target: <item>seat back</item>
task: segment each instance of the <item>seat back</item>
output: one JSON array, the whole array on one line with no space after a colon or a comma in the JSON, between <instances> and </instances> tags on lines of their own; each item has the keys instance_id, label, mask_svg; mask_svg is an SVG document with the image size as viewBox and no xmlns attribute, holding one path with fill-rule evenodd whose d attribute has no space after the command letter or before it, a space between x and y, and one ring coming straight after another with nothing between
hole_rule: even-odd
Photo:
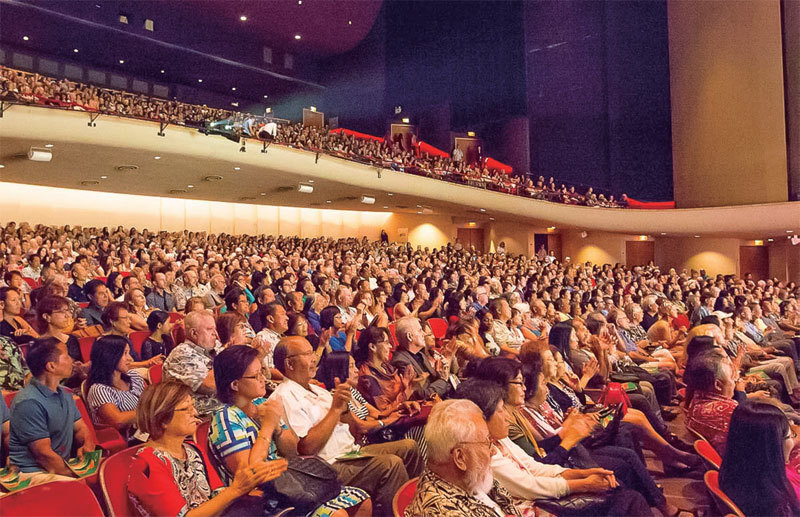
<instances>
[{"instance_id":1,"label":"seat back","mask_svg":"<svg viewBox=\"0 0 800 517\"><path fill-rule=\"evenodd\" d=\"M708 439L699 432L687 425L686 428L700 440L702 441L709 442Z\"/></svg>"},{"instance_id":2,"label":"seat back","mask_svg":"<svg viewBox=\"0 0 800 517\"><path fill-rule=\"evenodd\" d=\"M208 457L210 457L209 445L208 441L208 437L210 429L210 421L204 421L199 424L195 432L195 442L204 454Z\"/></svg>"},{"instance_id":3,"label":"seat back","mask_svg":"<svg viewBox=\"0 0 800 517\"><path fill-rule=\"evenodd\" d=\"M133 332L128 336L137 357L141 358L141 353L143 342L150 336L150 332L146 330L144 331L139 331Z\"/></svg>"},{"instance_id":4,"label":"seat back","mask_svg":"<svg viewBox=\"0 0 800 517\"><path fill-rule=\"evenodd\" d=\"M390 320L393 320L394 318L394 312L393 307L386 307L386 312Z\"/></svg>"},{"instance_id":5,"label":"seat back","mask_svg":"<svg viewBox=\"0 0 800 517\"><path fill-rule=\"evenodd\" d=\"M710 443L704 440L696 440L694 443L694 449L703 460L707 463L709 467L715 470L719 470L722 460L720 456Z\"/></svg>"},{"instance_id":6,"label":"seat back","mask_svg":"<svg viewBox=\"0 0 800 517\"><path fill-rule=\"evenodd\" d=\"M149 380L151 384L156 384L161 382L163 377L163 364L156 364L151 366L149 370Z\"/></svg>"},{"instance_id":7,"label":"seat back","mask_svg":"<svg viewBox=\"0 0 800 517\"><path fill-rule=\"evenodd\" d=\"M704 481L718 508L722 515L732 513L739 517L745 517L742 511L737 506L721 489L719 485L719 473L715 470L708 470L704 476Z\"/></svg>"},{"instance_id":8,"label":"seat back","mask_svg":"<svg viewBox=\"0 0 800 517\"><path fill-rule=\"evenodd\" d=\"M388 327L390 336L392 343L392 351L396 350L398 346L398 342L396 336L396 327L394 322L393 322L388 325Z\"/></svg>"},{"instance_id":9,"label":"seat back","mask_svg":"<svg viewBox=\"0 0 800 517\"><path fill-rule=\"evenodd\" d=\"M446 334L448 326L446 320L439 318L429 318L427 321L430 326L435 338L440 339L444 338Z\"/></svg>"},{"instance_id":10,"label":"seat back","mask_svg":"<svg viewBox=\"0 0 800 517\"><path fill-rule=\"evenodd\" d=\"M83 362L89 362L91 353L92 347L96 339L94 336L89 336L85 337L78 338L81 355Z\"/></svg>"},{"instance_id":11,"label":"seat back","mask_svg":"<svg viewBox=\"0 0 800 517\"><path fill-rule=\"evenodd\" d=\"M135 446L121 451L109 457L101 464L99 474L101 488L108 512L110 517L137 515L137 511L132 505L128 496L127 483L130 468L139 446Z\"/></svg>"},{"instance_id":12,"label":"seat back","mask_svg":"<svg viewBox=\"0 0 800 517\"><path fill-rule=\"evenodd\" d=\"M35 289L39 286L39 282L36 280L32 278L27 277L23 277L23 280L29 285L31 289Z\"/></svg>"},{"instance_id":13,"label":"seat back","mask_svg":"<svg viewBox=\"0 0 800 517\"><path fill-rule=\"evenodd\" d=\"M8 392L4 394L4 398L6 405L10 408L14 399L19 391L14 391L12 392Z\"/></svg>"},{"instance_id":14,"label":"seat back","mask_svg":"<svg viewBox=\"0 0 800 517\"><path fill-rule=\"evenodd\" d=\"M4 517L14 517L18 516L33 517L72 517L76 516L91 517L104 517L103 511L97 499L89 487L82 481L77 480L73 481L58 481L30 487L4 496L0 501L0 508Z\"/></svg>"},{"instance_id":15,"label":"seat back","mask_svg":"<svg viewBox=\"0 0 800 517\"><path fill-rule=\"evenodd\" d=\"M419 478L412 478L399 488L393 497L392 504L393 513L394 517L405 517L405 510L412 500L414 496Z\"/></svg>"},{"instance_id":16,"label":"seat back","mask_svg":"<svg viewBox=\"0 0 800 517\"><path fill-rule=\"evenodd\" d=\"M169 313L170 321L173 323L184 319L185 317L184 315L178 312L171 312Z\"/></svg>"}]
</instances>

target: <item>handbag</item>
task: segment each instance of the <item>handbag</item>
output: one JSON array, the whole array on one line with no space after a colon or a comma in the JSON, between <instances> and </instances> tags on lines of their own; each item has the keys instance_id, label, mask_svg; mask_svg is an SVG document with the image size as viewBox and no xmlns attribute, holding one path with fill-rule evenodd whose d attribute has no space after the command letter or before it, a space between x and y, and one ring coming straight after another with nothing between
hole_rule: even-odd
<instances>
[{"instance_id":1,"label":"handbag","mask_svg":"<svg viewBox=\"0 0 800 517\"><path fill-rule=\"evenodd\" d=\"M299 456L288 459L288 470L277 478L262 485L264 507L266 511L273 511L279 508L295 507L296 513L304 515L313 510L321 504L336 497L340 492L342 486L337 478L337 473L327 462L316 456Z\"/></svg>"},{"instance_id":2,"label":"handbag","mask_svg":"<svg viewBox=\"0 0 800 517\"><path fill-rule=\"evenodd\" d=\"M607 494L575 494L556 499L552 498L535 499L535 506L551 514L561 516L567 516L588 515L595 514L590 509L604 504L607 500Z\"/></svg>"},{"instance_id":3,"label":"handbag","mask_svg":"<svg viewBox=\"0 0 800 517\"><path fill-rule=\"evenodd\" d=\"M590 449L592 449L610 444L614 441L619 430L620 424L624 416L622 404L617 404L614 410L613 418L606 427L601 430L596 431L581 441L581 444Z\"/></svg>"}]
</instances>

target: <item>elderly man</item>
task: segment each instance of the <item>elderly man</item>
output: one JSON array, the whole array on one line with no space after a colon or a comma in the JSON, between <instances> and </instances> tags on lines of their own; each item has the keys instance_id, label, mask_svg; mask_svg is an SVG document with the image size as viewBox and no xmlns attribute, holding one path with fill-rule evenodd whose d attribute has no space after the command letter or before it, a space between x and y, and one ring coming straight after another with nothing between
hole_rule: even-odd
<instances>
[{"instance_id":1,"label":"elderly man","mask_svg":"<svg viewBox=\"0 0 800 517\"><path fill-rule=\"evenodd\" d=\"M334 304L338 307L342 317L342 324L345 325L351 321L356 313L356 309L352 305L353 297L352 290L346 286L339 286L336 290L334 296Z\"/></svg>"},{"instance_id":2,"label":"elderly man","mask_svg":"<svg viewBox=\"0 0 800 517\"><path fill-rule=\"evenodd\" d=\"M219 273L212 276L209 283L210 287L209 291L204 298L204 304L207 309L212 309L222 305L225 303L224 296L226 285L225 277Z\"/></svg>"},{"instance_id":3,"label":"elderly man","mask_svg":"<svg viewBox=\"0 0 800 517\"><path fill-rule=\"evenodd\" d=\"M406 510L406 516L423 517L455 516L474 517L494 517L520 514L512 502L511 495L494 481L491 468L492 440L481 410L471 400L447 400L435 405L430 414L425 430L425 437L428 447L427 469L419 479L414 497Z\"/></svg>"},{"instance_id":4,"label":"elderly man","mask_svg":"<svg viewBox=\"0 0 800 517\"><path fill-rule=\"evenodd\" d=\"M83 288L87 281L88 274L85 268L82 264L77 263L72 266L71 274L73 281L69 286L67 296L75 302L88 302L89 300L83 290Z\"/></svg>"},{"instance_id":5,"label":"elderly man","mask_svg":"<svg viewBox=\"0 0 800 517\"><path fill-rule=\"evenodd\" d=\"M733 398L736 385L737 373L733 364L723 350L716 348L699 353L687 366L685 376L686 386L694 392L688 410L686 425L687 429L706 438L720 454L724 453L731 415L738 404Z\"/></svg>"},{"instance_id":6,"label":"elderly man","mask_svg":"<svg viewBox=\"0 0 800 517\"><path fill-rule=\"evenodd\" d=\"M442 378L434 365L435 361L428 353L425 344L425 335L419 319L412 317L405 317L396 322L395 333L398 344L398 349L393 355L391 362L400 372L404 371L409 364L414 368L417 377L422 377L422 382L415 384L416 388L413 394L414 398L426 400L434 393L443 398L450 390L450 385L447 378Z\"/></svg>"},{"instance_id":7,"label":"elderly man","mask_svg":"<svg viewBox=\"0 0 800 517\"><path fill-rule=\"evenodd\" d=\"M204 298L207 293L207 287L198 284L199 278L197 272L193 269L187 269L183 275L183 287L177 291L175 303L178 310L183 311L188 300L193 297L197 297Z\"/></svg>"},{"instance_id":8,"label":"elderly man","mask_svg":"<svg viewBox=\"0 0 800 517\"><path fill-rule=\"evenodd\" d=\"M421 467L419 452L413 440L403 440L359 448L349 430L349 426L344 420L349 419L348 403L351 399L350 385L340 383L332 393L311 383L316 371L316 357L308 340L298 336L282 338L274 352L275 367L284 375L284 380L270 397L282 403L289 424L299 438L297 449L300 455L317 455L331 464L338 473L339 480L342 484L359 487L368 492L374 501L376 515L390 514L393 495L410 477L418 476Z\"/></svg>"},{"instance_id":9,"label":"elderly man","mask_svg":"<svg viewBox=\"0 0 800 517\"><path fill-rule=\"evenodd\" d=\"M168 285L166 273L159 271L153 277L153 288L146 297L146 302L149 307L168 312L172 312L175 307L175 299L167 290Z\"/></svg>"},{"instance_id":10,"label":"elderly man","mask_svg":"<svg viewBox=\"0 0 800 517\"><path fill-rule=\"evenodd\" d=\"M200 416L209 416L223 405L215 397L216 389L213 371L213 362L212 355L219 341L214 318L210 313L199 311L188 313L184 321L186 337L186 341L175 347L164 362L163 367L164 380L174 380L184 383L192 389L195 408Z\"/></svg>"},{"instance_id":11,"label":"elderly man","mask_svg":"<svg viewBox=\"0 0 800 517\"><path fill-rule=\"evenodd\" d=\"M477 313L484 309L488 307L489 299L489 287L486 285L480 285L475 288L475 302L471 303L470 309L475 313Z\"/></svg>"}]
</instances>

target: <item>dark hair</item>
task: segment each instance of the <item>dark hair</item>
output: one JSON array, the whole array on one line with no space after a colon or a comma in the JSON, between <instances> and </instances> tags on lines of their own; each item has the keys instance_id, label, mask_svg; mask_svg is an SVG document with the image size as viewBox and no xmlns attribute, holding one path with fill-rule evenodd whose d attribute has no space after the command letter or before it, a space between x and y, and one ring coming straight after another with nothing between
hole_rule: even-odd
<instances>
[{"instance_id":1,"label":"dark hair","mask_svg":"<svg viewBox=\"0 0 800 517\"><path fill-rule=\"evenodd\" d=\"M689 391L705 391L709 392L713 391L721 361L726 356L724 351L720 349L712 348L697 353L688 363L685 370L684 381L687 386L687 399Z\"/></svg>"},{"instance_id":2,"label":"dark hair","mask_svg":"<svg viewBox=\"0 0 800 517\"><path fill-rule=\"evenodd\" d=\"M105 283L98 279L92 279L83 286L83 291L85 295L91 297L93 301L97 290L100 286L105 286Z\"/></svg>"},{"instance_id":3,"label":"dark hair","mask_svg":"<svg viewBox=\"0 0 800 517\"><path fill-rule=\"evenodd\" d=\"M525 386L525 401L532 399L538 393L538 382L539 376L542 372L543 363L540 354L530 354L528 360L522 364L522 373Z\"/></svg>"},{"instance_id":4,"label":"dark hair","mask_svg":"<svg viewBox=\"0 0 800 517\"><path fill-rule=\"evenodd\" d=\"M328 306L320 311L320 325L322 329L332 328L334 325L334 317L341 312L337 306Z\"/></svg>"},{"instance_id":5,"label":"dark hair","mask_svg":"<svg viewBox=\"0 0 800 517\"><path fill-rule=\"evenodd\" d=\"M687 345L685 353L687 359L687 363L698 354L704 351L715 348L715 341L713 337L702 335L704 336L694 336Z\"/></svg>"},{"instance_id":6,"label":"dark hair","mask_svg":"<svg viewBox=\"0 0 800 517\"><path fill-rule=\"evenodd\" d=\"M323 383L328 390L333 389L335 384L335 379L337 376L342 383L349 377L349 370L350 352L342 351L328 353L321 361L316 375L316 379Z\"/></svg>"},{"instance_id":7,"label":"dark hair","mask_svg":"<svg viewBox=\"0 0 800 517\"><path fill-rule=\"evenodd\" d=\"M215 357L213 365L214 376L217 392L217 397L221 402L232 405L235 395L231 387L231 382L241 379L247 369L253 361L258 359L259 350L245 345L235 345L227 348L221 352Z\"/></svg>"},{"instance_id":8,"label":"dark hair","mask_svg":"<svg viewBox=\"0 0 800 517\"><path fill-rule=\"evenodd\" d=\"M169 318L169 313L161 310L155 310L150 313L147 319L147 326L151 333L156 331L158 328L158 326L164 324Z\"/></svg>"},{"instance_id":9,"label":"dark hair","mask_svg":"<svg viewBox=\"0 0 800 517\"><path fill-rule=\"evenodd\" d=\"M288 345L281 339L275 347L273 351L273 363L275 367L279 372L285 376L286 370L286 362L288 355Z\"/></svg>"},{"instance_id":10,"label":"dark hair","mask_svg":"<svg viewBox=\"0 0 800 517\"><path fill-rule=\"evenodd\" d=\"M792 486L787 478L783 448L784 442L790 430L787 418L780 409L770 404L744 400L734 411L731 417L726 447L719 475L719 487L732 499L745 515L762 515L787 516L800 514L800 503Z\"/></svg>"},{"instance_id":11,"label":"dark hair","mask_svg":"<svg viewBox=\"0 0 800 517\"><path fill-rule=\"evenodd\" d=\"M479 407L483 414L485 420L488 421L495 413L499 404L504 398L505 393L503 389L494 382L478 379L467 379L459 385L452 397L454 399L464 399L472 401Z\"/></svg>"},{"instance_id":12,"label":"dark hair","mask_svg":"<svg viewBox=\"0 0 800 517\"><path fill-rule=\"evenodd\" d=\"M87 389L96 383L109 386L113 386L113 372L115 371L120 360L124 354L126 347L130 345L129 341L124 337L112 335L107 335L99 338L92 347L90 356L91 364L87 381ZM126 373L121 376L127 383L131 379Z\"/></svg>"},{"instance_id":13,"label":"dark hair","mask_svg":"<svg viewBox=\"0 0 800 517\"><path fill-rule=\"evenodd\" d=\"M29 369L33 377L38 377L45 372L47 363L57 361L60 354L59 347L61 343L56 337L48 337L35 340L33 345L28 352L26 359Z\"/></svg>"},{"instance_id":14,"label":"dark hair","mask_svg":"<svg viewBox=\"0 0 800 517\"><path fill-rule=\"evenodd\" d=\"M69 306L69 299L65 297L54 295L47 296L44 296L37 304L36 310L37 314L37 325L41 333L47 332L48 325L43 316L46 314L50 315L55 312Z\"/></svg>"},{"instance_id":15,"label":"dark hair","mask_svg":"<svg viewBox=\"0 0 800 517\"><path fill-rule=\"evenodd\" d=\"M510 383L520 374L522 365L518 360L504 357L490 357L482 360L475 373L475 378L492 382L506 390L508 389Z\"/></svg>"},{"instance_id":16,"label":"dark hair","mask_svg":"<svg viewBox=\"0 0 800 517\"><path fill-rule=\"evenodd\" d=\"M565 362L570 362L570 344L571 335L574 329L570 320L568 321L558 323L551 328L548 339L549 344L557 349L561 354Z\"/></svg>"},{"instance_id":17,"label":"dark hair","mask_svg":"<svg viewBox=\"0 0 800 517\"><path fill-rule=\"evenodd\" d=\"M354 358L358 366L359 366L369 360L369 345L373 345L385 338L391 340L388 329L381 327L369 326L362 331L352 352Z\"/></svg>"},{"instance_id":18,"label":"dark hair","mask_svg":"<svg viewBox=\"0 0 800 517\"><path fill-rule=\"evenodd\" d=\"M246 321L245 317L241 314L235 311L231 311L219 315L217 318L216 325L217 333L220 340L223 344L227 344L234 332L236 325Z\"/></svg>"},{"instance_id":19,"label":"dark hair","mask_svg":"<svg viewBox=\"0 0 800 517\"><path fill-rule=\"evenodd\" d=\"M0 301L5 302L7 298L8 293L13 291L20 295L22 295L21 294L20 290L14 287L11 287L7 286L5 287L0 287Z\"/></svg>"},{"instance_id":20,"label":"dark hair","mask_svg":"<svg viewBox=\"0 0 800 517\"><path fill-rule=\"evenodd\" d=\"M702 325L709 324L713 324L719 327L721 327L721 322L719 317L713 314L706 316L701 319L699 324Z\"/></svg>"},{"instance_id":21,"label":"dark hair","mask_svg":"<svg viewBox=\"0 0 800 517\"><path fill-rule=\"evenodd\" d=\"M245 294L243 290L239 287L233 286L227 292L224 297L224 299L227 311L235 311L234 306L238 303L240 296Z\"/></svg>"},{"instance_id":22,"label":"dark hair","mask_svg":"<svg viewBox=\"0 0 800 517\"><path fill-rule=\"evenodd\" d=\"M301 319L309 322L305 315L301 313L292 312L288 314L288 329L286 333L288 335L295 335L290 333L292 330L298 323Z\"/></svg>"},{"instance_id":23,"label":"dark hair","mask_svg":"<svg viewBox=\"0 0 800 517\"><path fill-rule=\"evenodd\" d=\"M590 317L585 320L585 325L588 331L593 335L598 335L603 327L603 322L594 318Z\"/></svg>"}]
</instances>

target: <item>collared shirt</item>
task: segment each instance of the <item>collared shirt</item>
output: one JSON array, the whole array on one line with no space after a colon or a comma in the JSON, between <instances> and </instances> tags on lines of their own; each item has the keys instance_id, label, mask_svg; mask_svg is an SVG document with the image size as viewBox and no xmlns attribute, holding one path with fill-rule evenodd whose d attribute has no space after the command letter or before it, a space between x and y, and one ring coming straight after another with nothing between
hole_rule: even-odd
<instances>
[{"instance_id":1,"label":"collared shirt","mask_svg":"<svg viewBox=\"0 0 800 517\"><path fill-rule=\"evenodd\" d=\"M273 330L265 327L259 332L255 336L251 344L252 348L260 349L265 352L263 362L265 369L274 368L273 353L282 336Z\"/></svg>"},{"instance_id":2,"label":"collared shirt","mask_svg":"<svg viewBox=\"0 0 800 517\"><path fill-rule=\"evenodd\" d=\"M66 461L71 457L74 434L74 425L81 417L71 393L59 386L54 392L34 377L26 387L21 390L14 399L11 409L10 440L10 462L19 467L22 472L36 472L44 470L30 450L30 443L49 437L52 450Z\"/></svg>"},{"instance_id":3,"label":"collared shirt","mask_svg":"<svg viewBox=\"0 0 800 517\"><path fill-rule=\"evenodd\" d=\"M495 481L489 493L480 498L474 494L469 494L461 488L446 481L431 471L426 470L419 479L413 499L405 511L406 517L438 517L442 516L455 517L503 517L507 515L520 516L518 509L514 505L510 494Z\"/></svg>"},{"instance_id":4,"label":"collared shirt","mask_svg":"<svg viewBox=\"0 0 800 517\"><path fill-rule=\"evenodd\" d=\"M190 298L195 297L204 298L208 292L208 288L202 285L198 285L193 287L185 287L179 288L175 294L175 305L178 310L184 310L186 303Z\"/></svg>"},{"instance_id":5,"label":"collared shirt","mask_svg":"<svg viewBox=\"0 0 800 517\"><path fill-rule=\"evenodd\" d=\"M355 315L356 309L352 307L347 307L337 306L342 317L342 324L345 325L351 321Z\"/></svg>"},{"instance_id":6,"label":"collared shirt","mask_svg":"<svg viewBox=\"0 0 800 517\"><path fill-rule=\"evenodd\" d=\"M3 390L16 391L22 389L25 377L29 374L29 370L26 364L25 359L19 348L12 339L0 335L0 386Z\"/></svg>"},{"instance_id":7,"label":"collared shirt","mask_svg":"<svg viewBox=\"0 0 800 517\"><path fill-rule=\"evenodd\" d=\"M720 454L724 454L731 416L738 404L735 400L713 393L696 392L693 397L689 408L686 423L687 429L697 432L707 439Z\"/></svg>"},{"instance_id":8,"label":"collared shirt","mask_svg":"<svg viewBox=\"0 0 800 517\"><path fill-rule=\"evenodd\" d=\"M103 326L102 318L103 310L93 304L92 304L80 311L80 317L85 318L88 326L99 325Z\"/></svg>"},{"instance_id":9,"label":"collared shirt","mask_svg":"<svg viewBox=\"0 0 800 517\"><path fill-rule=\"evenodd\" d=\"M289 424L299 438L303 438L326 416L332 405L333 399L331 394L322 388L312 384L307 389L291 379L285 378L278 386L269 399L276 399L282 404ZM358 449L354 438L349 430L349 426L339 421L334 428L327 442L318 453L321 458L330 463L334 463L337 458Z\"/></svg>"},{"instance_id":10,"label":"collared shirt","mask_svg":"<svg viewBox=\"0 0 800 517\"><path fill-rule=\"evenodd\" d=\"M174 348L163 364L163 375L165 380L174 380L184 383L192 389L195 407L200 416L209 416L215 411L222 407L222 403L217 400L215 396L201 394L197 391L213 367L213 361L209 352L192 342L187 341Z\"/></svg>"},{"instance_id":11,"label":"collared shirt","mask_svg":"<svg viewBox=\"0 0 800 517\"><path fill-rule=\"evenodd\" d=\"M24 268L21 271L22 276L36 280L40 279L42 267L34 268L29 265Z\"/></svg>"},{"instance_id":12,"label":"collared shirt","mask_svg":"<svg viewBox=\"0 0 800 517\"><path fill-rule=\"evenodd\" d=\"M157 288L154 288L146 297L146 302L149 307L167 312L171 312L175 307L175 301L173 296L164 289L160 294Z\"/></svg>"},{"instance_id":13,"label":"collared shirt","mask_svg":"<svg viewBox=\"0 0 800 517\"><path fill-rule=\"evenodd\" d=\"M80 286L76 283L71 283L68 288L68 292L67 296L71 299L76 302L90 302L87 296L83 290L83 286Z\"/></svg>"}]
</instances>

